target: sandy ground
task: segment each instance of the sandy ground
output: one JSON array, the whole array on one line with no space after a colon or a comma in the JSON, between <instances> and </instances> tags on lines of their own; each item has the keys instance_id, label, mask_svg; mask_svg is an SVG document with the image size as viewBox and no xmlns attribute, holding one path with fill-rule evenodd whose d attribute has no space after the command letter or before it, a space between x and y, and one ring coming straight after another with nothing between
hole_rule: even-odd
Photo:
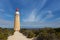
<instances>
[{"instance_id":1,"label":"sandy ground","mask_svg":"<svg viewBox=\"0 0 60 40\"><path fill-rule=\"evenodd\" d=\"M14 34L15 35L9 36L7 40L33 40L28 38L27 38L21 33L17 31L15 31Z\"/></svg>"}]
</instances>

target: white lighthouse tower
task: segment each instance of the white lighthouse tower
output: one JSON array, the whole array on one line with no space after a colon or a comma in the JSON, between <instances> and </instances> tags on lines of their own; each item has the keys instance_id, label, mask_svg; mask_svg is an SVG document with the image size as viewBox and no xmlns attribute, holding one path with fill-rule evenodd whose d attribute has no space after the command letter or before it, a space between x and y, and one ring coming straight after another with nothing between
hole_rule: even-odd
<instances>
[{"instance_id":1,"label":"white lighthouse tower","mask_svg":"<svg viewBox=\"0 0 60 40\"><path fill-rule=\"evenodd\" d=\"M17 7L16 10L14 22L14 30L16 31L20 31L20 20L19 13L19 9Z\"/></svg>"}]
</instances>

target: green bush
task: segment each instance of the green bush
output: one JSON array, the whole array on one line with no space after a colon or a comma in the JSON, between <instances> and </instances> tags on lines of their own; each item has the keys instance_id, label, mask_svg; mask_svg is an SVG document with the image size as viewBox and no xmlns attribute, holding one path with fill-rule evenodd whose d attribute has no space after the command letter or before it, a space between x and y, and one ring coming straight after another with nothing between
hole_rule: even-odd
<instances>
[{"instance_id":1,"label":"green bush","mask_svg":"<svg viewBox=\"0 0 60 40\"><path fill-rule=\"evenodd\" d=\"M27 36L27 38L31 38L35 37L35 34L31 31L30 31Z\"/></svg>"}]
</instances>

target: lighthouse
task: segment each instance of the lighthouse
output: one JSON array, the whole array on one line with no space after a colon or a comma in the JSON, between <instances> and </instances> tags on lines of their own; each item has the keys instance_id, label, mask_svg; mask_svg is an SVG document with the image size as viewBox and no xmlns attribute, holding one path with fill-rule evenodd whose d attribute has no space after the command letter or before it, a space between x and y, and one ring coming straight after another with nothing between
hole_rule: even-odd
<instances>
[{"instance_id":1,"label":"lighthouse","mask_svg":"<svg viewBox=\"0 0 60 40\"><path fill-rule=\"evenodd\" d=\"M14 32L15 30L14 34L9 36L7 40L32 40L27 38L23 35L23 34L19 32L20 30L20 20L19 13L19 9L17 8L15 13L14 24Z\"/></svg>"},{"instance_id":2,"label":"lighthouse","mask_svg":"<svg viewBox=\"0 0 60 40\"><path fill-rule=\"evenodd\" d=\"M17 7L16 9L14 21L14 31L20 31L20 21L19 10Z\"/></svg>"}]
</instances>

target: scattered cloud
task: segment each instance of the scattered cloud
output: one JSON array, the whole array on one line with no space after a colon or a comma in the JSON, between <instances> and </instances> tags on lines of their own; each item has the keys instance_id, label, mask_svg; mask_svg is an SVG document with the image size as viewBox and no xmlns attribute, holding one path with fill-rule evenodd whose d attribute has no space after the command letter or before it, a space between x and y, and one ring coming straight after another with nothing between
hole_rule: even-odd
<instances>
[{"instance_id":1,"label":"scattered cloud","mask_svg":"<svg viewBox=\"0 0 60 40\"><path fill-rule=\"evenodd\" d=\"M57 18L53 21L55 22L59 22L60 24L60 17L58 18Z\"/></svg>"},{"instance_id":2,"label":"scattered cloud","mask_svg":"<svg viewBox=\"0 0 60 40\"><path fill-rule=\"evenodd\" d=\"M56 22L59 21L60 21L60 18L55 19L56 21L51 22L53 21L50 22L46 22L47 19L50 19L54 17L53 12L51 10L47 11L46 15L47 14L44 19L43 18L40 22L40 16L38 16L34 13L36 13L36 11L32 11L31 15L26 19L22 20L25 22L21 23L21 26L25 26L28 27L28 26L32 27L33 25L33 29L34 28L38 26L38 28L41 27L60 27L60 22ZM43 15L42 14L42 16L43 16ZM36 21L37 21L37 22L36 23Z\"/></svg>"},{"instance_id":3,"label":"scattered cloud","mask_svg":"<svg viewBox=\"0 0 60 40\"><path fill-rule=\"evenodd\" d=\"M13 0L13 1L11 0L4 1L2 0L0 2L1 5L0 5L0 26L6 26L9 27L9 26L12 27L12 26L9 25L13 25L13 21L9 20L9 18L13 18L13 16L14 14L13 14L14 11L12 11L16 9L16 7L18 7L24 10L23 11L21 11L21 14L24 14L23 16L21 16L21 20L23 20L23 21L21 21L21 26L34 26L34 27L37 27L38 26L40 27L40 26L51 26L51 27L54 27L54 26L60 26L60 16L59 15L60 15L60 11L59 10L60 10L60 6L59 5L60 5L60 1L58 1L56 0L56 1L52 1L52 0L19 0L17 1L17 0ZM57 12L53 13L54 10L57 10ZM51 19L50 21L52 22L49 22L49 20L48 19ZM54 18L58 16L58 18ZM54 19L52 20L53 17ZM15 4L17 4L16 6ZM55 14L57 15L55 16ZM34 9L34 8L36 8ZM10 13L12 13L10 14ZM57 14L57 13L59 13ZM7 18L7 17L9 17ZM58 4L58 5L57 5ZM59 9L59 10L58 9ZM3 13L2 13L3 12ZM25 16L24 15L25 15ZM5 19L6 18L6 19ZM48 21L48 22L47 21Z\"/></svg>"},{"instance_id":4,"label":"scattered cloud","mask_svg":"<svg viewBox=\"0 0 60 40\"><path fill-rule=\"evenodd\" d=\"M46 21L46 20L54 17L54 15L53 15L51 10L47 11L47 14L44 19L40 20L43 22Z\"/></svg>"},{"instance_id":5,"label":"scattered cloud","mask_svg":"<svg viewBox=\"0 0 60 40\"><path fill-rule=\"evenodd\" d=\"M30 27L35 28L40 28L43 27L41 28L46 27L50 27L55 28L60 27L60 22L54 22L56 21L52 22L25 22L21 23L21 26L29 27L32 28Z\"/></svg>"},{"instance_id":6,"label":"scattered cloud","mask_svg":"<svg viewBox=\"0 0 60 40\"><path fill-rule=\"evenodd\" d=\"M12 15L7 12L6 13L4 9L0 9L0 17L6 16L7 17L14 17Z\"/></svg>"},{"instance_id":7,"label":"scattered cloud","mask_svg":"<svg viewBox=\"0 0 60 40\"><path fill-rule=\"evenodd\" d=\"M48 13L47 18L51 18L55 15L53 15L51 10L49 10Z\"/></svg>"},{"instance_id":8,"label":"scattered cloud","mask_svg":"<svg viewBox=\"0 0 60 40\"><path fill-rule=\"evenodd\" d=\"M5 27L10 28L13 26L13 21L11 21L0 18L0 27L4 27L3 28Z\"/></svg>"},{"instance_id":9,"label":"scattered cloud","mask_svg":"<svg viewBox=\"0 0 60 40\"><path fill-rule=\"evenodd\" d=\"M5 10L4 9L0 9L0 12L5 12Z\"/></svg>"},{"instance_id":10,"label":"scattered cloud","mask_svg":"<svg viewBox=\"0 0 60 40\"><path fill-rule=\"evenodd\" d=\"M26 19L23 19L24 22L34 22L38 21L39 18L36 16L36 9L34 9Z\"/></svg>"}]
</instances>

